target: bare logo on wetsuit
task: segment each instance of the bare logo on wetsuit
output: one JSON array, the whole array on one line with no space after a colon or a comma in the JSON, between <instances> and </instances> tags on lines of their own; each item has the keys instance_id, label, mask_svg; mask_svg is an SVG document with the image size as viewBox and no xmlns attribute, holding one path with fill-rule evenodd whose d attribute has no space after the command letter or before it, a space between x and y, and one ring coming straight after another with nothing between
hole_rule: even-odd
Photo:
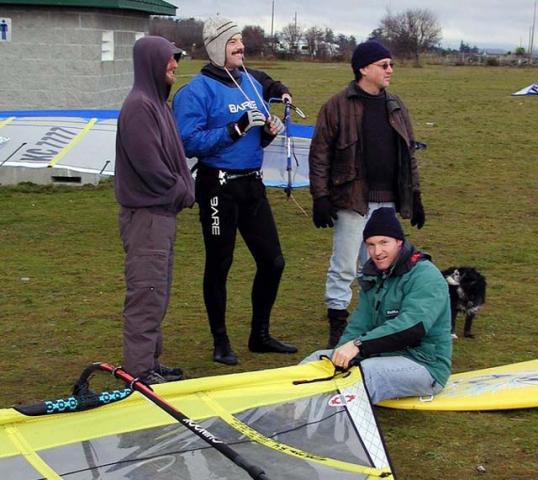
<instances>
[{"instance_id":1,"label":"bare logo on wetsuit","mask_svg":"<svg viewBox=\"0 0 538 480\"><path fill-rule=\"evenodd\" d=\"M211 226L211 231L212 235L220 235L220 223L218 205L218 196L210 198L211 214L212 223Z\"/></svg>"},{"instance_id":2,"label":"bare logo on wetsuit","mask_svg":"<svg viewBox=\"0 0 538 480\"><path fill-rule=\"evenodd\" d=\"M254 100L251 100L243 102L240 104L229 104L228 106L231 113L235 113L247 110L257 109L257 105L255 101Z\"/></svg>"}]
</instances>

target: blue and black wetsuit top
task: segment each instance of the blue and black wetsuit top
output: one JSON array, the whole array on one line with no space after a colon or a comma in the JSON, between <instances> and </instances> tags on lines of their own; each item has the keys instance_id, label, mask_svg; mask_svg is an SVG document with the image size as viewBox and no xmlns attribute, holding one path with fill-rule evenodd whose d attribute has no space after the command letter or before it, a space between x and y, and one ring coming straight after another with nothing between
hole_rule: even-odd
<instances>
[{"instance_id":1,"label":"blue and black wetsuit top","mask_svg":"<svg viewBox=\"0 0 538 480\"><path fill-rule=\"evenodd\" d=\"M260 169L263 159L263 145L268 143L262 127L251 128L245 136L240 137L234 134L233 125L246 111L256 109L267 115L265 107L261 105L260 96L266 100L272 97L280 97L289 91L282 83L275 81L263 72L247 69L252 81L248 79L244 71L237 69L230 72L248 97L248 100L228 75L223 68L208 64L202 70L194 79L178 91L173 100L173 108L178 131L182 139L188 157L197 157L199 162L206 166L227 170L243 170Z\"/></svg>"}]
</instances>

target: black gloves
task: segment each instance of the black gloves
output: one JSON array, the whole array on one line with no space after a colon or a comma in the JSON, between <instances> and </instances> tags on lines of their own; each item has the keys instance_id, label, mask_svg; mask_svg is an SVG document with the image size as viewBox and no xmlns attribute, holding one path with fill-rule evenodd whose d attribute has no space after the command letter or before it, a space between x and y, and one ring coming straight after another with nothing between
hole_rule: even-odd
<instances>
[{"instance_id":1,"label":"black gloves","mask_svg":"<svg viewBox=\"0 0 538 480\"><path fill-rule=\"evenodd\" d=\"M279 117L273 114L270 114L272 115L268 118L264 128L265 133L271 135L273 135L271 131L271 122L276 129L276 134L274 135L279 135L285 132L285 127L283 123Z\"/></svg>"},{"instance_id":2,"label":"black gloves","mask_svg":"<svg viewBox=\"0 0 538 480\"><path fill-rule=\"evenodd\" d=\"M338 219L337 218L336 208L332 205L328 196L324 196L316 199L314 199L313 208L313 224L318 228L334 227L334 220Z\"/></svg>"},{"instance_id":3,"label":"black gloves","mask_svg":"<svg viewBox=\"0 0 538 480\"><path fill-rule=\"evenodd\" d=\"M253 127L264 126L266 123L266 117L260 110L254 109L246 112L241 116L237 122L231 122L228 126L228 130L233 140L236 141L243 136Z\"/></svg>"},{"instance_id":4,"label":"black gloves","mask_svg":"<svg viewBox=\"0 0 538 480\"><path fill-rule=\"evenodd\" d=\"M236 124L242 136L246 134L250 128L258 126L264 126L266 121L265 115L259 110L255 109L256 110L250 110L244 113L239 119Z\"/></svg>"},{"instance_id":5,"label":"black gloves","mask_svg":"<svg viewBox=\"0 0 538 480\"><path fill-rule=\"evenodd\" d=\"M236 141L243 136L246 135L249 130L254 127L264 127L264 134L273 138L275 136L283 133L285 129L284 125L280 118L275 115L271 115L267 118L261 111L254 109L243 113L237 122L231 122L228 126L228 130L233 140ZM276 132L272 134L271 127L273 126Z\"/></svg>"},{"instance_id":6,"label":"black gloves","mask_svg":"<svg viewBox=\"0 0 538 480\"><path fill-rule=\"evenodd\" d=\"M268 118L264 126L261 140L261 144L262 148L266 147L275 139L277 135L283 134L285 130L285 126L279 117L273 114L271 114Z\"/></svg>"},{"instance_id":7,"label":"black gloves","mask_svg":"<svg viewBox=\"0 0 538 480\"><path fill-rule=\"evenodd\" d=\"M420 192L416 191L413 194L413 204L411 221L410 222L412 226L416 226L419 229L421 229L425 223L425 214Z\"/></svg>"}]
</instances>

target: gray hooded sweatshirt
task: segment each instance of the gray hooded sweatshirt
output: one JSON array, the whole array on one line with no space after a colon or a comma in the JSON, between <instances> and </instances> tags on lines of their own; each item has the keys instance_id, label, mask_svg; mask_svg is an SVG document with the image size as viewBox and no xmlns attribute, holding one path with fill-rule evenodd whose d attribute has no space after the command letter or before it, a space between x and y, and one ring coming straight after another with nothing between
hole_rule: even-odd
<instances>
[{"instance_id":1,"label":"gray hooded sweatshirt","mask_svg":"<svg viewBox=\"0 0 538 480\"><path fill-rule=\"evenodd\" d=\"M171 88L166 82L165 77L167 64L177 49L172 43L161 37L149 36L140 39L135 43L133 51L134 67L134 85L126 99L119 114L116 141L115 180L115 192L117 200L122 206L129 208L149 208L156 213L175 216L182 208L192 206L194 199L194 182L186 162L183 146L178 134L170 108L166 102Z\"/></svg>"}]
</instances>

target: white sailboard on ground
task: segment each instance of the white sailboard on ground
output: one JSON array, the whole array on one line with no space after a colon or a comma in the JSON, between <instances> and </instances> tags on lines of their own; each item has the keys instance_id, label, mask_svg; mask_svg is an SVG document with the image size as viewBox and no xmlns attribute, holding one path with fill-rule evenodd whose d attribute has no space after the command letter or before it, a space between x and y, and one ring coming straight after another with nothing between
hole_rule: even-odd
<instances>
[{"instance_id":1,"label":"white sailboard on ground","mask_svg":"<svg viewBox=\"0 0 538 480\"><path fill-rule=\"evenodd\" d=\"M114 175L115 151L115 142L118 110L43 110L41 111L0 111L0 183L18 183L5 181L7 177L15 178L19 181L31 181L39 177L35 171L39 169L47 169L42 176L67 178L76 174L80 179L82 174L92 175L98 178ZM288 168L291 168L292 188L308 186L308 155L313 127L292 124L290 128L292 149L288 151L284 136L279 136L265 149L263 166L264 182L267 186L284 187L288 186ZM190 167L195 163L197 159L189 159ZM10 176L5 173L10 169Z\"/></svg>"},{"instance_id":2,"label":"white sailboard on ground","mask_svg":"<svg viewBox=\"0 0 538 480\"><path fill-rule=\"evenodd\" d=\"M512 94L513 96L532 95L538 95L538 82L536 82Z\"/></svg>"}]
</instances>

